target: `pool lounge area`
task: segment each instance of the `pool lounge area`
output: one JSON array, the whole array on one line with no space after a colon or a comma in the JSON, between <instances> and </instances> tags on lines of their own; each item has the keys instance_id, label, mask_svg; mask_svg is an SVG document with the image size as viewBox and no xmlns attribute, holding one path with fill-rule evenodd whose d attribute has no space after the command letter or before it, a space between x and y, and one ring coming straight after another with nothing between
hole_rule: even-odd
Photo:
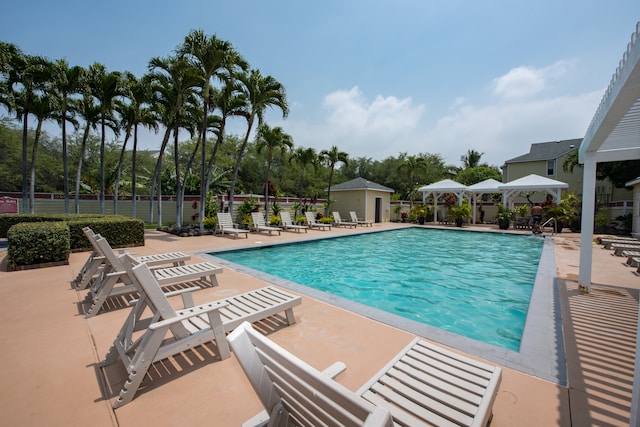
<instances>
[{"instance_id":1,"label":"pool lounge area","mask_svg":"<svg viewBox=\"0 0 640 427\"><path fill-rule=\"evenodd\" d=\"M275 321L260 326L269 332L270 338L320 370L340 359L348 368L336 380L354 391L417 334L479 359L503 366L503 380L494 406L492 426L539 426L628 425L640 279L623 262L595 244L593 250L593 293L583 294L577 288L579 234L563 233L546 239L543 255L553 261L537 273L544 286L535 287L532 305L542 307L539 313L529 313L522 350L546 364L542 366L521 366L531 361L507 352L458 341L460 337L437 336L439 330L411 329L389 325L316 296L301 292L303 303L295 309L296 324L284 328ZM1 379L5 385L0 398L0 407L6 425L95 425L99 426L176 425L239 425L262 409L259 402L234 357L220 361L212 345L157 365L132 403L115 410L110 407L125 376L116 369L103 372L97 367L128 312L126 305L111 304L106 311L88 320L78 313L85 292L71 290L69 283L86 259L89 253L74 253L68 266L7 273L5 264L0 270L3 335ZM203 258L206 251L277 243L367 231L342 229L329 232L287 233L277 236L251 234L247 240L222 237L181 238L154 231L146 232L146 246L133 249L138 255L179 250L193 254L192 263ZM193 295L197 304L265 286L265 281L225 265L217 288L207 288ZM402 227L398 224L377 224L372 231ZM543 325L552 318L560 322L562 333L552 324ZM566 371L558 369L564 349ZM476 229L498 231L496 226ZM530 328L540 328L530 336ZM568 385L561 385L564 376Z\"/></svg>"},{"instance_id":2,"label":"pool lounge area","mask_svg":"<svg viewBox=\"0 0 640 427\"><path fill-rule=\"evenodd\" d=\"M228 267L273 284L339 307L385 324L448 346L472 355L478 356L495 363L513 368L562 385L566 385L566 375L558 301L557 296L554 292L554 275L549 273L556 271L555 258L555 249L552 239L540 239L544 241L519 350L515 351L499 346L493 345L420 322L367 305L310 287L221 258L227 253L245 249L256 249L254 244L228 251L208 252L197 254L217 265ZM316 236L316 240L332 239L330 236ZM468 231L455 229L444 231L451 233ZM419 264L412 268L419 269Z\"/></svg>"}]
</instances>

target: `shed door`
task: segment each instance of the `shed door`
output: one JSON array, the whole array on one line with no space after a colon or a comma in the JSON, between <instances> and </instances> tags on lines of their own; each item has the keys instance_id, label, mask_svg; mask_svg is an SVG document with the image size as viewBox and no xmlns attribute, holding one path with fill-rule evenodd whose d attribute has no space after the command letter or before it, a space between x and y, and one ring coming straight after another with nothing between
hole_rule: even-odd
<instances>
[{"instance_id":1,"label":"shed door","mask_svg":"<svg viewBox=\"0 0 640 427\"><path fill-rule=\"evenodd\" d=\"M382 198L380 197L376 197L375 200L375 222L377 223L382 222Z\"/></svg>"}]
</instances>

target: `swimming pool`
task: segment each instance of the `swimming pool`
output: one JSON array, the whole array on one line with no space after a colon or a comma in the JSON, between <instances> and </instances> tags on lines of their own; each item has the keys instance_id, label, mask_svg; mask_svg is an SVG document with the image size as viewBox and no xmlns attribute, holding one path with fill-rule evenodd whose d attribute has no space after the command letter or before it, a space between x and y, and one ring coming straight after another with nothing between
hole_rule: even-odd
<instances>
[{"instance_id":1,"label":"swimming pool","mask_svg":"<svg viewBox=\"0 0 640 427\"><path fill-rule=\"evenodd\" d=\"M325 292L466 337L517 352L521 341L532 291L543 246L543 239L497 233L481 233L413 227L401 229L305 242L211 253L215 257L238 264Z\"/></svg>"}]
</instances>

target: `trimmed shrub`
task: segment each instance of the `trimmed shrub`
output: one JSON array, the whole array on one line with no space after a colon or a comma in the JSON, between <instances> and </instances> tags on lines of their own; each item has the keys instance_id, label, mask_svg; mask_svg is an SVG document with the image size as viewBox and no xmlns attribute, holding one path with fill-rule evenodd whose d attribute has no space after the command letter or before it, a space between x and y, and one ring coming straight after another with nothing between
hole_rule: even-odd
<instances>
[{"instance_id":1,"label":"trimmed shrub","mask_svg":"<svg viewBox=\"0 0 640 427\"><path fill-rule=\"evenodd\" d=\"M34 222L20 223L13 226L9 229L7 234L8 240L8 269L13 270L20 266L54 262L68 262L70 251L70 236L69 229L66 223L57 221L58 222Z\"/></svg>"}]
</instances>

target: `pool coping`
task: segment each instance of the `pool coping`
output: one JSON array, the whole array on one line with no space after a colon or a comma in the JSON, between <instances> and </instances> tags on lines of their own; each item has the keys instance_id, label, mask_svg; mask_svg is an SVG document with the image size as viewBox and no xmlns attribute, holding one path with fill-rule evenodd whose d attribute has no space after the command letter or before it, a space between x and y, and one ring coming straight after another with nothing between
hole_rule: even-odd
<instances>
[{"instance_id":1,"label":"pool coping","mask_svg":"<svg viewBox=\"0 0 640 427\"><path fill-rule=\"evenodd\" d=\"M267 282L355 313L376 321L386 324L466 353L563 386L568 384L556 273L555 243L552 236L546 236L540 258L528 310L519 352L514 351L488 344L390 313L333 295L266 273L216 257L215 253L270 246L277 246L299 242L282 242L272 243L266 242L227 249L200 251L197 255L220 265L225 266ZM323 236L303 241L298 243L331 238L338 238L342 236ZM471 232L482 232L484 231L464 230Z\"/></svg>"}]
</instances>

